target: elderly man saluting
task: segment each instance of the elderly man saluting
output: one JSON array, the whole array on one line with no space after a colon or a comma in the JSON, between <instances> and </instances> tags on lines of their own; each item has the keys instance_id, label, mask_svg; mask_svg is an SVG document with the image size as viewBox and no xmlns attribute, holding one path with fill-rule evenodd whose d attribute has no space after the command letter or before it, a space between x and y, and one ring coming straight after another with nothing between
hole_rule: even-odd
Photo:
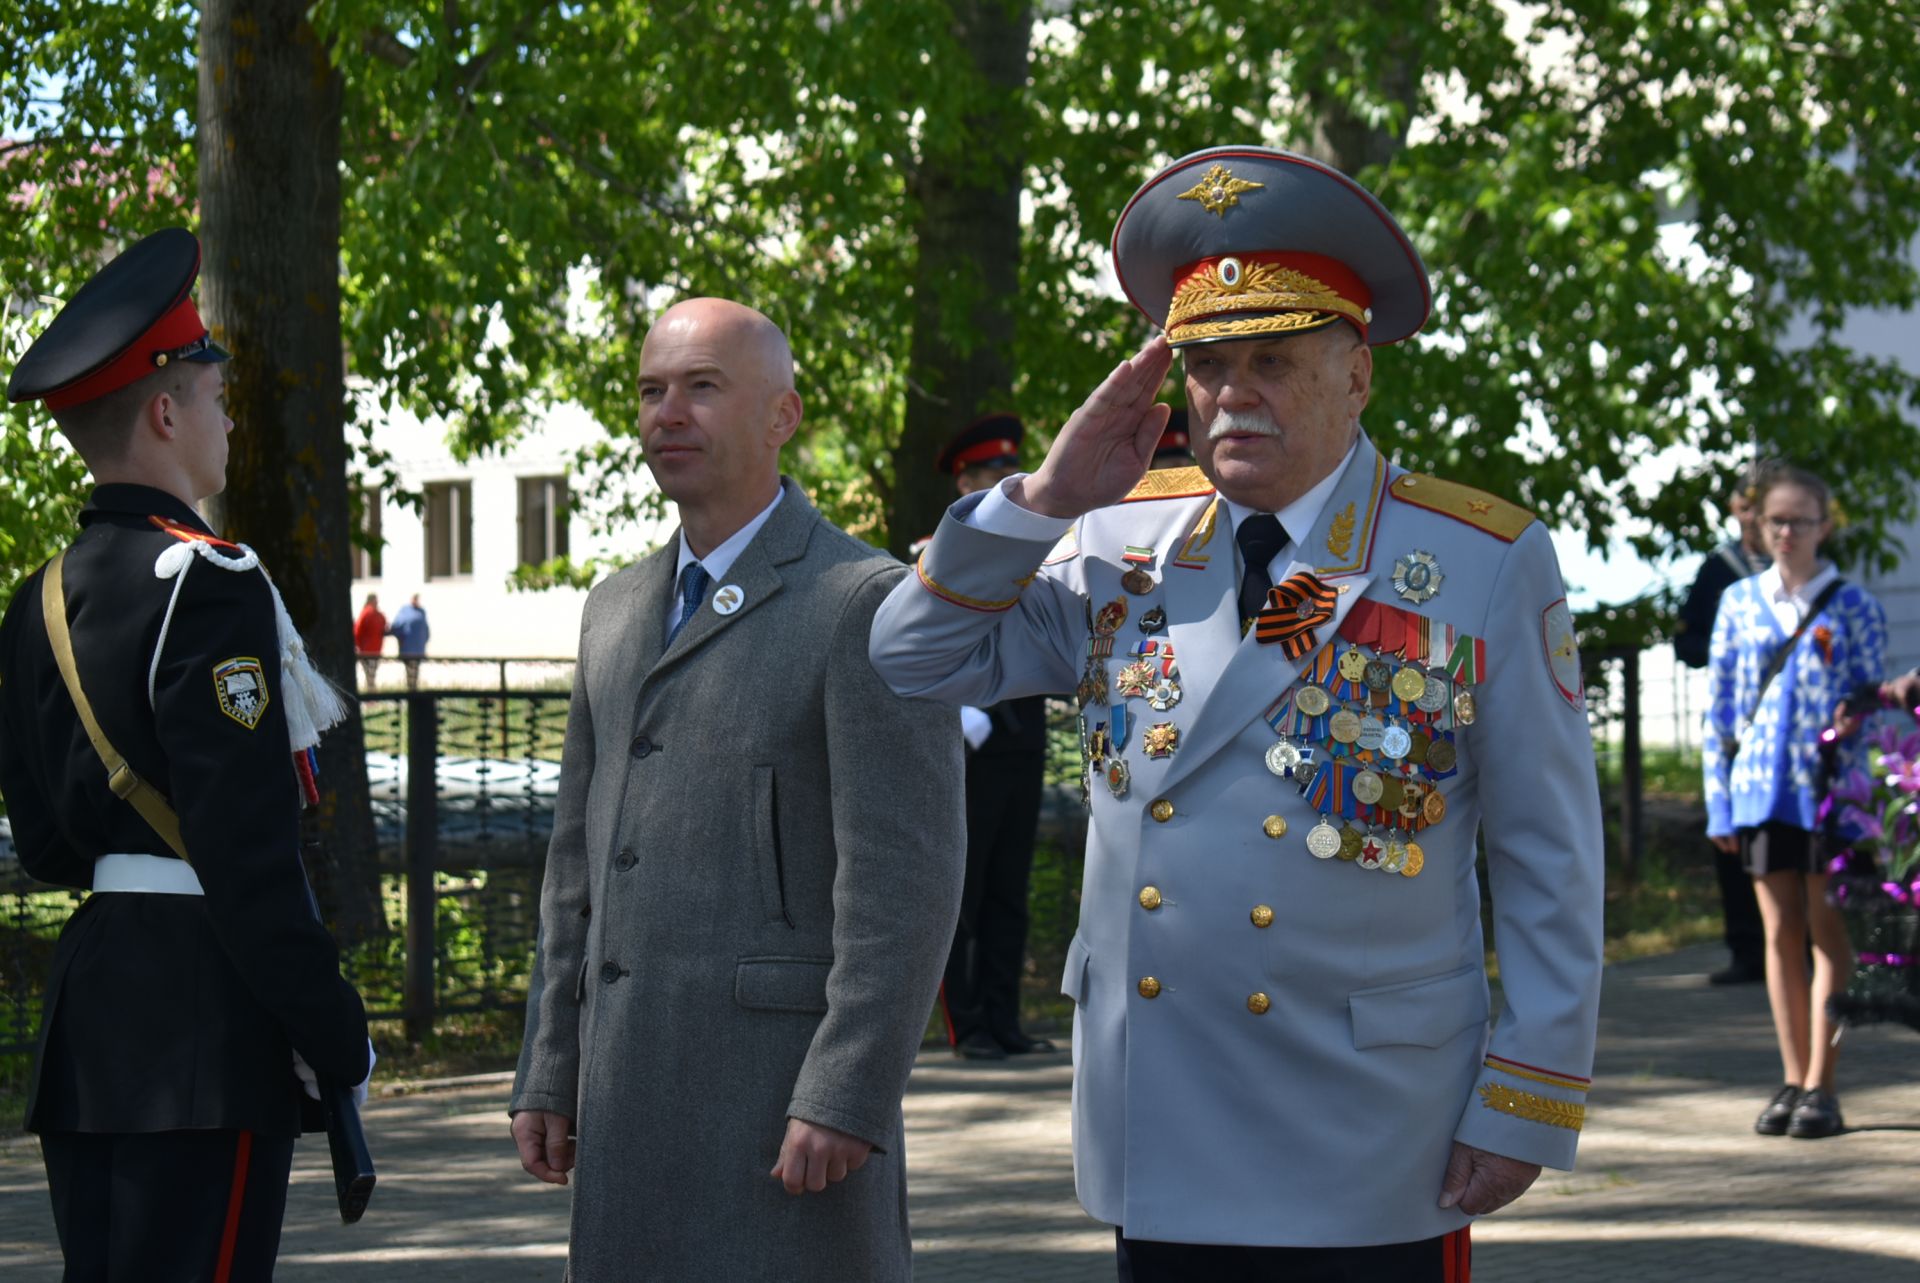
<instances>
[{"instance_id":1,"label":"elderly man saluting","mask_svg":"<svg viewBox=\"0 0 1920 1283\"><path fill-rule=\"evenodd\" d=\"M875 667L901 693L976 704L1077 685L1092 819L1081 916L1062 987L1075 1000L1073 1125L1078 1195L1090 1214L1114 1225L1122 1279L1453 1280L1466 1277L1468 1221L1519 1197L1545 1165L1571 1167L1591 1068L1601 970L1601 824L1572 623L1546 530L1526 512L1493 496L1391 466L1361 431L1378 346L1415 334L1431 309L1425 270L1404 234L1371 194L1324 164L1280 150L1235 146L1188 155L1147 182L1123 213L1115 234L1116 271L1133 302L1166 332L1118 367L1066 424L1040 469L954 505L918 566L875 617ZM1146 472L1168 412L1153 401L1177 349L1183 353L1199 468ZM1492 1037L1474 861L1476 833L1485 837L1506 1000Z\"/></svg>"},{"instance_id":2,"label":"elderly man saluting","mask_svg":"<svg viewBox=\"0 0 1920 1283\"><path fill-rule=\"evenodd\" d=\"M684 523L671 543L594 588L585 607L511 1128L525 1168L560 1185L574 1174L569 1279L904 1280L911 1276L900 1102L955 925L964 854L961 740L954 712L889 692L866 656L872 615L904 568L830 525L779 470L779 454L803 417L786 337L763 314L724 299L693 299L668 309L644 338L639 373L639 430L651 471Z\"/></svg>"}]
</instances>

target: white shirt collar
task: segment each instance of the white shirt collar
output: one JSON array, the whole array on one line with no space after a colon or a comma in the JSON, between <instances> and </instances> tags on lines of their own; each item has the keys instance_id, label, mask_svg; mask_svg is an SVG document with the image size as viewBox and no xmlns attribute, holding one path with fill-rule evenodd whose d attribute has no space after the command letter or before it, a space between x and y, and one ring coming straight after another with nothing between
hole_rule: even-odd
<instances>
[{"instance_id":1,"label":"white shirt collar","mask_svg":"<svg viewBox=\"0 0 1920 1283\"><path fill-rule=\"evenodd\" d=\"M1822 564L1813 576L1796 590L1786 590L1777 562L1759 573L1758 579L1761 592L1770 603L1793 604L1802 615L1813 601L1838 574L1837 566L1830 562Z\"/></svg>"},{"instance_id":2,"label":"white shirt collar","mask_svg":"<svg viewBox=\"0 0 1920 1283\"><path fill-rule=\"evenodd\" d=\"M676 587L688 564L698 560L716 585L720 583L742 552L769 519L784 497L784 482L776 491L773 500L745 525L704 557L697 557L692 553L683 526L678 540L679 552L675 575Z\"/></svg>"},{"instance_id":3,"label":"white shirt collar","mask_svg":"<svg viewBox=\"0 0 1920 1283\"><path fill-rule=\"evenodd\" d=\"M1328 500L1357 451L1360 435L1357 431L1354 441L1340 463L1322 479L1292 503L1274 514L1289 536L1289 543L1283 547L1270 566L1284 568L1293 558L1295 549L1316 524ZM1244 519L1257 510L1223 497L1236 532Z\"/></svg>"}]
</instances>

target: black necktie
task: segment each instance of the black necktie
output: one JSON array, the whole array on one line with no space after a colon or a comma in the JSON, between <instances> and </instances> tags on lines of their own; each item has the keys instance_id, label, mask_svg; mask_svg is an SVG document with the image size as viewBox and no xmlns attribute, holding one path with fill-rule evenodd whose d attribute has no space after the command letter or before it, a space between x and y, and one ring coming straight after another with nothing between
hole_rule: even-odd
<instances>
[{"instance_id":1,"label":"black necktie","mask_svg":"<svg viewBox=\"0 0 1920 1283\"><path fill-rule=\"evenodd\" d=\"M1269 565L1290 539L1277 517L1269 513L1254 513L1241 522L1234 534L1241 553L1244 566L1238 601L1243 634L1249 621L1265 606L1272 583L1269 572Z\"/></svg>"}]
</instances>

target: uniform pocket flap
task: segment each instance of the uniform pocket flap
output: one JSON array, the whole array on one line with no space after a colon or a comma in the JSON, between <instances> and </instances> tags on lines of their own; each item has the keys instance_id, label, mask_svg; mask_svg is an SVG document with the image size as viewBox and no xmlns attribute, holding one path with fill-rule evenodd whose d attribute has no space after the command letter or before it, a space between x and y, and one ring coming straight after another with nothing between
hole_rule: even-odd
<instances>
[{"instance_id":1,"label":"uniform pocket flap","mask_svg":"<svg viewBox=\"0 0 1920 1283\"><path fill-rule=\"evenodd\" d=\"M785 958L748 958L739 960L736 969L735 1001L745 1009L823 1013L828 1009L826 986L832 961L825 959Z\"/></svg>"},{"instance_id":2,"label":"uniform pocket flap","mask_svg":"<svg viewBox=\"0 0 1920 1283\"><path fill-rule=\"evenodd\" d=\"M1352 992L1349 997L1355 1049L1392 1045L1438 1047L1475 1024L1484 1024L1489 1014L1489 1000L1485 980L1479 968L1470 966L1452 973Z\"/></svg>"},{"instance_id":3,"label":"uniform pocket flap","mask_svg":"<svg viewBox=\"0 0 1920 1283\"><path fill-rule=\"evenodd\" d=\"M1083 1005L1086 988L1086 974L1090 952L1077 932L1071 942L1064 966L1061 984L1061 993L1069 997L1078 1005Z\"/></svg>"}]
</instances>

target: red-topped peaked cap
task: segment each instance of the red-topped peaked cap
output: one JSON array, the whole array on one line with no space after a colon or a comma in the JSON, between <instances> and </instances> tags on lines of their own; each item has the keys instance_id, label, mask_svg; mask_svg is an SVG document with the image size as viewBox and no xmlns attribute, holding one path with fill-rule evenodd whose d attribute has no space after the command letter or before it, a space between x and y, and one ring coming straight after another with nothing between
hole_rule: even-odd
<instances>
[{"instance_id":1,"label":"red-topped peaked cap","mask_svg":"<svg viewBox=\"0 0 1920 1283\"><path fill-rule=\"evenodd\" d=\"M1017 466L1020 446L1024 436L1024 424L1015 414L1004 412L983 415L963 428L950 439L936 460L936 468L944 474L957 475L970 467L991 466Z\"/></svg>"},{"instance_id":2,"label":"red-topped peaked cap","mask_svg":"<svg viewBox=\"0 0 1920 1283\"><path fill-rule=\"evenodd\" d=\"M1239 146L1204 149L1170 164L1140 187L1116 223L1113 244L1116 274L1130 301L1155 324L1164 328L1173 347L1302 332L1345 320L1373 346L1397 342L1416 334L1431 313L1431 292L1423 262L1403 231L1376 198L1347 176L1317 160L1275 148Z\"/></svg>"},{"instance_id":3,"label":"red-topped peaked cap","mask_svg":"<svg viewBox=\"0 0 1920 1283\"><path fill-rule=\"evenodd\" d=\"M202 258L196 236L181 228L166 228L148 235L114 259L75 293L17 364L8 382L9 401L43 400L56 412L121 389L174 361L215 362L229 360L229 354L213 342L190 296Z\"/></svg>"}]
</instances>

